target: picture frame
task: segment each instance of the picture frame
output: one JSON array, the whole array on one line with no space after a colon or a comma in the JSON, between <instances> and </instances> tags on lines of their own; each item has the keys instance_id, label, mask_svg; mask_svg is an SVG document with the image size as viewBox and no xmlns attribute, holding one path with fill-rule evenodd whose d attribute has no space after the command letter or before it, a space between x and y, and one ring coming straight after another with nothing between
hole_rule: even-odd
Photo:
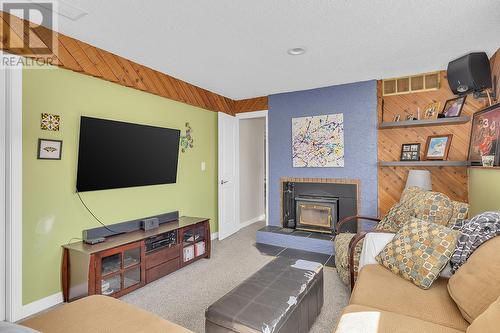
<instances>
[{"instance_id":1,"label":"picture frame","mask_svg":"<svg viewBox=\"0 0 500 333\"><path fill-rule=\"evenodd\" d=\"M440 108L440 102L435 102L431 103L424 108L423 115L423 119L437 119L438 117L439 112Z\"/></svg>"},{"instance_id":2,"label":"picture frame","mask_svg":"<svg viewBox=\"0 0 500 333\"><path fill-rule=\"evenodd\" d=\"M37 159L42 160L61 160L62 156L62 146L63 142L62 140L42 139L38 138L38 146Z\"/></svg>"},{"instance_id":3,"label":"picture frame","mask_svg":"<svg viewBox=\"0 0 500 333\"><path fill-rule=\"evenodd\" d=\"M425 160L446 160L448 157L449 150L451 146L451 142L453 135L449 134L447 135L437 135L429 136L427 139L425 153Z\"/></svg>"},{"instance_id":4,"label":"picture frame","mask_svg":"<svg viewBox=\"0 0 500 333\"><path fill-rule=\"evenodd\" d=\"M421 144L419 143L410 143L408 144L403 144L401 150L400 161L419 161L420 159L420 152Z\"/></svg>"},{"instance_id":5,"label":"picture frame","mask_svg":"<svg viewBox=\"0 0 500 333\"><path fill-rule=\"evenodd\" d=\"M445 118L449 118L460 117L462 110L466 100L467 95L466 95L455 98L449 99L445 102L445 103L441 113Z\"/></svg>"},{"instance_id":6,"label":"picture frame","mask_svg":"<svg viewBox=\"0 0 500 333\"><path fill-rule=\"evenodd\" d=\"M471 133L469 144L468 160L472 166L482 166L482 156L494 156L494 165L496 166L500 165L500 103L495 104L473 114Z\"/></svg>"}]
</instances>

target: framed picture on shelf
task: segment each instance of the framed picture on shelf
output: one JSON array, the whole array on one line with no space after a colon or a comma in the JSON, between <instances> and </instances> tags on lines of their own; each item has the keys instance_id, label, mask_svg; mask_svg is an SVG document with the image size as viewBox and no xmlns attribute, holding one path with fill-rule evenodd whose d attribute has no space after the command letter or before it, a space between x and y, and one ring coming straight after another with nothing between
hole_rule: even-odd
<instances>
[{"instance_id":1,"label":"framed picture on shelf","mask_svg":"<svg viewBox=\"0 0 500 333\"><path fill-rule=\"evenodd\" d=\"M440 102L433 102L424 108L423 115L423 119L437 119L438 117L439 112L440 108Z\"/></svg>"},{"instance_id":2,"label":"framed picture on shelf","mask_svg":"<svg viewBox=\"0 0 500 333\"><path fill-rule=\"evenodd\" d=\"M61 160L62 150L62 141L60 140L38 139L38 152L37 157L38 159L55 160Z\"/></svg>"},{"instance_id":3,"label":"framed picture on shelf","mask_svg":"<svg viewBox=\"0 0 500 333\"><path fill-rule=\"evenodd\" d=\"M442 111L441 112L442 115L446 118L459 117L461 114L463 106L464 106L467 95L456 98L450 99L446 101Z\"/></svg>"},{"instance_id":4,"label":"framed picture on shelf","mask_svg":"<svg viewBox=\"0 0 500 333\"><path fill-rule=\"evenodd\" d=\"M401 117L399 114L396 114L393 119L393 122L399 122Z\"/></svg>"},{"instance_id":5,"label":"framed picture on shelf","mask_svg":"<svg viewBox=\"0 0 500 333\"><path fill-rule=\"evenodd\" d=\"M489 107L481 111L477 112L473 115L471 134L468 157L468 161L473 165L482 165L483 156L494 156L494 165L499 165L500 159L500 103Z\"/></svg>"},{"instance_id":6,"label":"framed picture on shelf","mask_svg":"<svg viewBox=\"0 0 500 333\"><path fill-rule=\"evenodd\" d=\"M400 161L419 161L420 159L420 143L412 143L410 144L404 144L402 145Z\"/></svg>"},{"instance_id":7,"label":"framed picture on shelf","mask_svg":"<svg viewBox=\"0 0 500 333\"><path fill-rule=\"evenodd\" d=\"M447 135L439 135L429 136L427 139L425 153L425 160L445 160L447 159L450 147L451 146L452 134Z\"/></svg>"}]
</instances>

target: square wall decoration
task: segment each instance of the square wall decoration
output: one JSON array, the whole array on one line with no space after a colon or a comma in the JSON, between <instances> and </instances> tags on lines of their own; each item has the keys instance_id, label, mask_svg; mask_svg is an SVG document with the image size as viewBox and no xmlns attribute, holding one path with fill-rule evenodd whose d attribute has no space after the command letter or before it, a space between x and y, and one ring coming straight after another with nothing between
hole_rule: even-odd
<instances>
[{"instance_id":1,"label":"square wall decoration","mask_svg":"<svg viewBox=\"0 0 500 333\"><path fill-rule=\"evenodd\" d=\"M310 117L292 118L292 151L293 167L344 167L344 141L343 114L330 114Z\"/></svg>"},{"instance_id":2,"label":"square wall decoration","mask_svg":"<svg viewBox=\"0 0 500 333\"><path fill-rule=\"evenodd\" d=\"M38 139L38 154L37 159L53 160L60 160L62 155L62 140Z\"/></svg>"},{"instance_id":3,"label":"square wall decoration","mask_svg":"<svg viewBox=\"0 0 500 333\"><path fill-rule=\"evenodd\" d=\"M41 116L41 128L42 130L55 131L59 131L60 127L60 117L61 116L52 114L46 113L42 113Z\"/></svg>"}]
</instances>

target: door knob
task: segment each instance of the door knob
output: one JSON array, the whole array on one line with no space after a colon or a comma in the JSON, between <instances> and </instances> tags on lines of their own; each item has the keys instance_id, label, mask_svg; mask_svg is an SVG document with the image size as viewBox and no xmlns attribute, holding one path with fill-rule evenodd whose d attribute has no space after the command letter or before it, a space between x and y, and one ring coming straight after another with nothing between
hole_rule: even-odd
<instances>
[{"instance_id":1,"label":"door knob","mask_svg":"<svg viewBox=\"0 0 500 333\"><path fill-rule=\"evenodd\" d=\"M221 180L220 184L223 185L226 183L228 183L228 181L222 180Z\"/></svg>"}]
</instances>

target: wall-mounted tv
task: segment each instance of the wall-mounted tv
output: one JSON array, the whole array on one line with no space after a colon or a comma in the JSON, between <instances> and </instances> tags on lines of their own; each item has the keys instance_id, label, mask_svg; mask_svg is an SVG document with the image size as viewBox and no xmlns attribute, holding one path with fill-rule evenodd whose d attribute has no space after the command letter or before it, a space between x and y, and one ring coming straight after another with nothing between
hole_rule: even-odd
<instances>
[{"instance_id":1,"label":"wall-mounted tv","mask_svg":"<svg viewBox=\"0 0 500 333\"><path fill-rule=\"evenodd\" d=\"M77 192L162 184L176 183L178 162L180 130L151 126L81 116L80 129L77 181Z\"/></svg>"}]
</instances>

